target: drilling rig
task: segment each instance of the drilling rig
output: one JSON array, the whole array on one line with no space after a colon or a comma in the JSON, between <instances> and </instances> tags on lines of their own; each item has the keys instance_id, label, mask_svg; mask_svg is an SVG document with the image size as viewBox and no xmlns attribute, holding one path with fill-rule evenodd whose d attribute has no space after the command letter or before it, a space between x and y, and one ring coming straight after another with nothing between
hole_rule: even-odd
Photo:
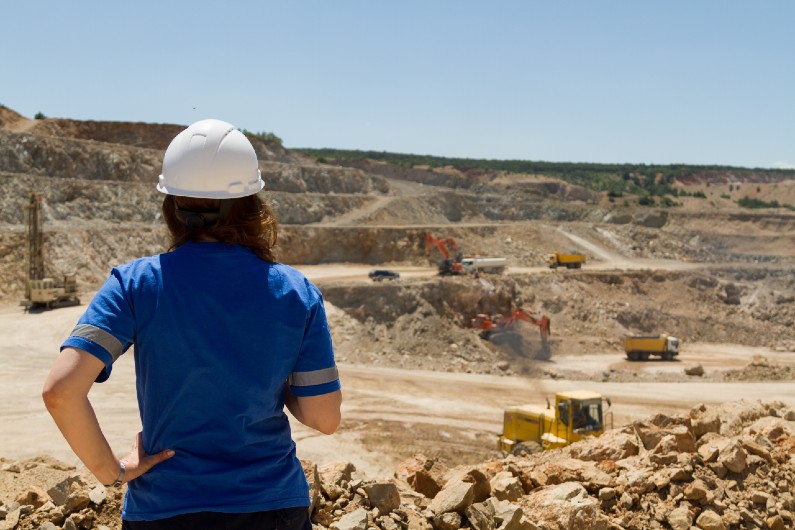
<instances>
[{"instance_id":1,"label":"drilling rig","mask_svg":"<svg viewBox=\"0 0 795 530\"><path fill-rule=\"evenodd\" d=\"M31 193L28 205L25 208L27 227L28 251L28 266L25 290L25 298L20 303L26 311L36 308L53 309L51 308L79 305L81 300L77 297L76 275L66 276L60 281L45 277L43 248L44 244L42 206L42 197Z\"/></svg>"}]
</instances>

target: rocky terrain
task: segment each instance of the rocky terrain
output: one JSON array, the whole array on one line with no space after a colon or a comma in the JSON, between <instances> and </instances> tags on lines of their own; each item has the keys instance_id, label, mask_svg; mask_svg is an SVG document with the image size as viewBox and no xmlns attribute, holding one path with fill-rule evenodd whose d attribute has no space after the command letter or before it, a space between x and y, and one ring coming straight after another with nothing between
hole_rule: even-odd
<instances>
[{"instance_id":1,"label":"rocky terrain","mask_svg":"<svg viewBox=\"0 0 795 530\"><path fill-rule=\"evenodd\" d=\"M519 340L501 347L479 338L468 323L477 313L508 314L513 304L543 312L552 319L551 354L621 352L625 333L654 334L660 329L676 330L676 336L686 341L723 342L763 346L791 351L795 348L792 330L795 313L790 294L795 288L795 279L791 271L750 270L738 268L718 268L705 272L655 271L609 272L569 275L539 274L503 277L449 278L442 282L408 281L370 285L327 284L323 295L339 311L330 311L336 345L348 361L400 367L411 366L423 352L435 352L422 364L430 369L490 373L505 371L554 370L554 363L539 363L540 337L537 329L522 322Z\"/></svg>"},{"instance_id":2,"label":"rocky terrain","mask_svg":"<svg viewBox=\"0 0 795 530\"><path fill-rule=\"evenodd\" d=\"M400 280L373 283L364 275L332 275L316 280L324 295L339 363L344 364L558 380L630 383L791 381L795 376L795 213L788 208L744 209L735 204L741 193L795 205L795 178L707 172L676 184L683 190L703 192L704 198L682 196L669 208L643 207L545 176L478 171L400 167L376 162L322 163L251 135L267 185L263 195L273 206L282 226L276 255L290 265L353 270L362 266L401 270ZM366 477L347 462L306 466L316 494L312 520L322 528L547 528L793 528L793 403L733 403L720 408L697 407L682 416L656 416L621 427L596 440L549 453L476 462L447 455L417 456L396 469L394 480ZM76 121L65 119L30 120L0 105L0 295L0 303L13 307L23 296L26 270L24 207L32 192L44 198L45 271L55 278L74 273L84 301L102 283L112 265L165 250L159 207L162 197L154 188L165 147L181 125ZM120 491L99 487L68 464L46 457L4 461L0 477L0 528L117 528ZM686 359L644 371L606 361L597 369L557 362L563 358L620 358L625 334L673 333L686 345L695 343L760 348L781 354L774 359L750 356L737 365L704 370ZM507 258L507 274L451 277L434 275L440 252L425 254L425 233L454 238L467 254ZM552 319L550 352L542 353L538 328L521 322L510 339L497 343L481 339L469 321L478 314L507 315L517 306ZM550 270L544 265L547 253L571 248L586 253L588 261L582 270Z\"/></svg>"},{"instance_id":3,"label":"rocky terrain","mask_svg":"<svg viewBox=\"0 0 795 530\"><path fill-rule=\"evenodd\" d=\"M659 414L565 448L532 455L523 454L473 465L449 467L440 461L419 454L400 464L390 480L373 480L359 472L353 464L343 461L318 466L310 461L303 464L311 489L311 517L315 527L336 530L398 529L475 530L651 530L789 529L795 522L795 410L777 402L731 402L719 407L697 406L679 417ZM25 530L44 529L117 529L122 492L119 488L106 488L61 462L43 457L21 462L2 460L0 483L0 528Z\"/></svg>"},{"instance_id":4,"label":"rocky terrain","mask_svg":"<svg viewBox=\"0 0 795 530\"><path fill-rule=\"evenodd\" d=\"M401 280L398 284L323 284L326 300L343 311L338 338L343 345L353 333L361 344L341 349L346 358L397 366L426 349L441 354L453 344L472 346L459 368L489 372L506 353L473 339L467 323L477 313L506 314L519 305L553 318L553 339L558 352L617 350L622 334L668 330L686 340L727 342L791 349L792 305L795 213L785 210L742 210L723 199L682 197L682 206L668 209L628 207L611 202L597 193L541 176L471 174L451 169L433 171L361 163L354 167L323 165L252 136L267 183L266 197L273 205L282 223L278 259L293 265L345 263L433 267L442 256L435 249L428 258L424 246L425 231L457 239L466 253L507 257L510 272L535 267L535 273L498 277ZM46 271L53 277L76 273L79 287L88 294L104 280L111 265L164 250L159 205L162 198L152 185L159 171L162 151L180 126L130 123L82 122L60 119L29 120L2 106L0 110L0 266L0 300L16 304L24 291L25 236L24 207L31 192L44 197ZM539 273L547 253L572 247L587 252L591 264L635 269L628 272ZM752 183L761 191L789 189L791 181ZM703 183L685 183L716 193L719 179L708 173ZM434 355L427 367L448 370L447 356ZM663 261L697 265L688 269Z\"/></svg>"}]
</instances>

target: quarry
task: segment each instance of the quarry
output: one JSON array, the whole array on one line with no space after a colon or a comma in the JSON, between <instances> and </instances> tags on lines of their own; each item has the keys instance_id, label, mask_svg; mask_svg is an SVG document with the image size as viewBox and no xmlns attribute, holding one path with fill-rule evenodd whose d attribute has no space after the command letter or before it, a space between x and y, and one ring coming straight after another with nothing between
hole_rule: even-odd
<instances>
[{"instance_id":1,"label":"quarry","mask_svg":"<svg viewBox=\"0 0 795 530\"><path fill-rule=\"evenodd\" d=\"M743 196L795 205L795 172L705 171L675 183L684 192L673 206L644 206L545 175L397 166L377 161L323 161L251 135L266 186L262 193L280 219L277 259L304 272L323 292L345 396L340 432L325 440L296 424L293 432L313 493L312 518L315 528L356 529L691 529L795 528L795 268L795 213L789 207L746 209L736 203ZM85 473L47 417L40 400L41 385L57 349L113 265L167 250L156 183L165 147L182 125L27 118L0 106L0 323L3 372L0 405L0 528L120 528L121 488L105 488ZM526 403L540 405L570 390L589 390L610 398L610 424L603 435L541 452L509 454L496 450L505 407ZM43 268L51 278L74 276L82 305L24 312L29 239L25 206L32 195L41 198ZM111 383L91 391L112 446L125 451L138 423L132 359L122 358ZM427 234L455 243L466 256L505 258L502 273L439 275L442 250L426 246ZM681 341L677 357L630 361L623 348L626 335L673 334ZM501 341L485 339L473 322L482 314L499 322L518 308L551 322L547 337L531 321L517 321ZM548 267L548 255L566 250L586 255L582 268ZM367 274L374 269L394 270L400 277L374 282Z\"/></svg>"}]
</instances>

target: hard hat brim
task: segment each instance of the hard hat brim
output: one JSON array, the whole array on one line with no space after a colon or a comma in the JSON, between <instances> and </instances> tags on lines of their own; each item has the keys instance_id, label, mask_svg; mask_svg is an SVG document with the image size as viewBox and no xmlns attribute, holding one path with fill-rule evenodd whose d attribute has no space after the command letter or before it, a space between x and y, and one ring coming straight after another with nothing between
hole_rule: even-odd
<instances>
[{"instance_id":1,"label":"hard hat brim","mask_svg":"<svg viewBox=\"0 0 795 530\"><path fill-rule=\"evenodd\" d=\"M208 191L187 190L164 186L161 182L156 185L156 188L159 192L170 195L195 198L216 199L224 199L239 198L255 194L262 190L265 185L261 175L254 186L240 186L240 190Z\"/></svg>"}]
</instances>

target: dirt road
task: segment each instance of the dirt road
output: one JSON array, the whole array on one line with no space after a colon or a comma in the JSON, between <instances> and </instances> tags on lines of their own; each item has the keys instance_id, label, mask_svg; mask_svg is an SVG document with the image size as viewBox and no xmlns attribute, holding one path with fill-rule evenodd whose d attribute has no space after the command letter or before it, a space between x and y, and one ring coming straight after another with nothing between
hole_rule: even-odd
<instances>
[{"instance_id":1,"label":"dirt road","mask_svg":"<svg viewBox=\"0 0 795 530\"><path fill-rule=\"evenodd\" d=\"M340 364L344 389L343 425L339 433L329 437L317 435L299 425L294 426L300 456L321 463L342 460L351 461L370 478L389 477L398 462L418 452L454 463L477 462L494 455L494 437L501 427L502 409L507 405L526 402L539 403L558 390L581 387L584 383L561 380L533 380L517 377L446 373L382 368ZM41 386L62 340L69 332L85 307L66 308L35 314L25 314L16 306L0 307L0 334L4 339L0 345L0 456L19 459L46 453L75 464L75 459L45 411L40 398ZM612 397L615 425L658 412L683 412L698 402L719 403L728 399L779 399L795 407L795 386L788 382L724 383L587 383L588 388ZM92 388L91 398L109 441L117 452L124 453L140 425L136 403L132 357L126 354L116 364L110 381ZM752 353L741 348L718 345L701 345L698 349L699 360L712 367L735 367L740 359ZM561 358L558 363L578 362Z\"/></svg>"},{"instance_id":2,"label":"dirt road","mask_svg":"<svg viewBox=\"0 0 795 530\"><path fill-rule=\"evenodd\" d=\"M795 352L785 352L773 351L767 348L750 347L726 344L694 343L685 343L679 356L673 361L667 362L653 356L646 362L631 362L624 355L616 354L557 355L550 364L551 368L562 370L576 370L588 373L598 373L608 370L617 370L651 374L682 373L685 368L700 364L707 373L720 370L739 370L747 366L755 355L762 356L772 363L786 365L795 364Z\"/></svg>"}]
</instances>

